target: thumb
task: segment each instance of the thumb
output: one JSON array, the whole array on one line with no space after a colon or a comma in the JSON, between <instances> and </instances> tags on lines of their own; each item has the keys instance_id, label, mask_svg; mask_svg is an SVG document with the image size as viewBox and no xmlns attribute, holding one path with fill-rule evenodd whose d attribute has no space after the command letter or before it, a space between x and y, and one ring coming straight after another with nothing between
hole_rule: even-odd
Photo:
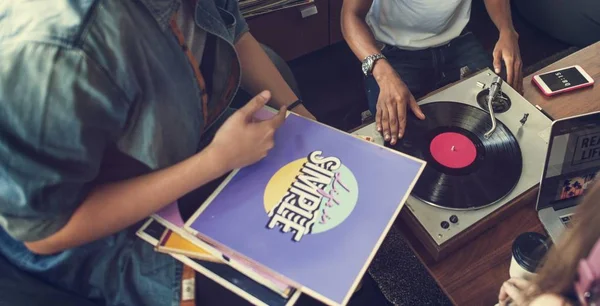
<instances>
[{"instance_id":1,"label":"thumb","mask_svg":"<svg viewBox=\"0 0 600 306\"><path fill-rule=\"evenodd\" d=\"M287 108L286 106L282 106L277 114L267 121L264 123L269 125L275 129L279 128L283 123L285 120L287 113Z\"/></svg>"},{"instance_id":2,"label":"thumb","mask_svg":"<svg viewBox=\"0 0 600 306\"><path fill-rule=\"evenodd\" d=\"M512 301L518 305L522 304L524 300L523 292L515 286L507 282L505 282L502 286L504 289L506 293L512 300Z\"/></svg>"},{"instance_id":3,"label":"thumb","mask_svg":"<svg viewBox=\"0 0 600 306\"><path fill-rule=\"evenodd\" d=\"M493 63L494 69L496 74L500 74L501 70L501 68L502 52L497 50L493 52Z\"/></svg>"},{"instance_id":4,"label":"thumb","mask_svg":"<svg viewBox=\"0 0 600 306\"><path fill-rule=\"evenodd\" d=\"M269 91L263 91L253 98L245 105L241 108L239 110L246 118L251 119L255 112L259 111L270 99L271 95Z\"/></svg>"},{"instance_id":5,"label":"thumb","mask_svg":"<svg viewBox=\"0 0 600 306\"><path fill-rule=\"evenodd\" d=\"M414 98L414 97L411 96L410 105L410 107L413 112L418 118L422 120L425 119L425 115L422 111L420 107Z\"/></svg>"}]
</instances>

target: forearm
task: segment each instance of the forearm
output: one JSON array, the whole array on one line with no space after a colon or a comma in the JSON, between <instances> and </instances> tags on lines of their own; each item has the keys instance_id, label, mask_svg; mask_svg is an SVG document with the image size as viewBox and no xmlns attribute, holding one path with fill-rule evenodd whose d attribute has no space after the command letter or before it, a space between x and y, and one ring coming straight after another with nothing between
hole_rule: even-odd
<instances>
[{"instance_id":1,"label":"forearm","mask_svg":"<svg viewBox=\"0 0 600 306\"><path fill-rule=\"evenodd\" d=\"M513 25L509 0L485 0L485 5L488 13L490 17L500 32L501 33L516 33Z\"/></svg>"},{"instance_id":2,"label":"forearm","mask_svg":"<svg viewBox=\"0 0 600 306\"><path fill-rule=\"evenodd\" d=\"M357 58L362 61L369 55L381 53L381 51L377 44L376 40L365 20L366 15L373 1L361 0L345 0L342 9L342 16L341 20L342 26L342 33L349 46ZM372 73L374 77L379 84L390 78L399 78L392 67L386 60L382 59L377 61L374 66Z\"/></svg>"},{"instance_id":3,"label":"forearm","mask_svg":"<svg viewBox=\"0 0 600 306\"><path fill-rule=\"evenodd\" d=\"M370 3L360 3L358 4L354 1L345 0L342 8L341 23L342 33L344 38L355 55L360 61L364 60L367 56L378 53L381 51L377 46L375 38L365 20L366 13L372 1L358 0ZM367 10L363 9L366 5ZM359 8L356 6L362 6Z\"/></svg>"},{"instance_id":4,"label":"forearm","mask_svg":"<svg viewBox=\"0 0 600 306\"><path fill-rule=\"evenodd\" d=\"M257 41L250 33L245 33L238 41L235 46L239 57L242 69L242 87L253 96L265 90L270 90L272 97L270 105L278 108L281 106L288 105L296 101L298 98L283 78L273 63Z\"/></svg>"},{"instance_id":5,"label":"forearm","mask_svg":"<svg viewBox=\"0 0 600 306\"><path fill-rule=\"evenodd\" d=\"M145 175L119 182L107 184L95 188L73 214L67 224L56 233L40 241L26 243L27 247L33 252L41 254L50 254L88 243L117 232L145 218L189 192L223 175L226 171L222 163L218 162L218 156L209 149L205 150L173 166Z\"/></svg>"}]
</instances>

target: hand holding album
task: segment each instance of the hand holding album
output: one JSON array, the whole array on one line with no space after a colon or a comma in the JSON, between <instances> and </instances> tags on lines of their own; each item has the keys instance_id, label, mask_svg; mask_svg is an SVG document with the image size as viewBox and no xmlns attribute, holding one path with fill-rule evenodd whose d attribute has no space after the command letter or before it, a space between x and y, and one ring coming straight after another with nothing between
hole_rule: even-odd
<instances>
[{"instance_id":1,"label":"hand holding album","mask_svg":"<svg viewBox=\"0 0 600 306\"><path fill-rule=\"evenodd\" d=\"M213 140L207 149L213 151L221 164L224 165L227 171L240 168L257 162L265 157L269 151L274 145L274 134L284 121L287 112L285 108L280 109L279 113L268 119L262 120L261 116L255 116L256 113L263 109L265 105L271 96L268 91L264 91L255 97L244 106L227 119L217 132Z\"/></svg>"}]
</instances>

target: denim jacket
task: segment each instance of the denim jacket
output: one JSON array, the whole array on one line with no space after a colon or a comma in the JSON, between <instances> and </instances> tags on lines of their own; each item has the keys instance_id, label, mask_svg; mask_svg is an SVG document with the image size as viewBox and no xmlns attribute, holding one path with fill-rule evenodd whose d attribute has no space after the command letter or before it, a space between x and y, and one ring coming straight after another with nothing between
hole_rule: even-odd
<instances>
[{"instance_id":1,"label":"denim jacket","mask_svg":"<svg viewBox=\"0 0 600 306\"><path fill-rule=\"evenodd\" d=\"M124 156L129 162L139 164L142 170L138 174L170 166L194 154L205 132L227 108L240 83L241 69L233 44L249 29L238 9L238 0L198 0L195 12L197 26L216 37L212 75L206 76L209 94L208 109L203 109L200 90L192 68L169 26L171 18L178 8L181 0L8 0L0 2L0 251L16 264L33 272L50 271L64 263L83 258L76 249L50 257L36 256L27 252L20 241L34 241L50 236L64 225L102 175L108 164L106 156ZM128 178L136 173L125 171L110 178ZM127 244L126 239L112 237L110 244ZM178 283L174 276L163 281ZM119 262L121 254L115 254L115 260Z\"/></svg>"},{"instance_id":2,"label":"denim jacket","mask_svg":"<svg viewBox=\"0 0 600 306\"><path fill-rule=\"evenodd\" d=\"M17 239L26 241L45 238L63 226L84 197L100 172L103 154L114 147L153 170L173 165L195 153L204 130L224 110L235 93L240 81L240 67L233 44L248 28L239 13L236 0L199 0L195 13L198 26L217 37L214 76L204 76L211 81L208 110L202 109L200 91L191 66L169 27L170 18L180 5L179 1L169 0L22 1L12 0L0 5L0 179L0 224ZM209 123L203 120L203 112L208 112Z\"/></svg>"}]
</instances>

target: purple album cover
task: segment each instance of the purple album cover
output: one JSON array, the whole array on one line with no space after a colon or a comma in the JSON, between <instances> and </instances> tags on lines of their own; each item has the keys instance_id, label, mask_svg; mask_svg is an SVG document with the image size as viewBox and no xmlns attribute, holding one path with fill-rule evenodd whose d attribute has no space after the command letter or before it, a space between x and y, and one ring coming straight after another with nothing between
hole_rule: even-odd
<instances>
[{"instance_id":1,"label":"purple album cover","mask_svg":"<svg viewBox=\"0 0 600 306\"><path fill-rule=\"evenodd\" d=\"M351 295L353 287L362 275L425 166L425 162L396 152L293 114L289 114L285 121L275 134L275 146L264 159L253 165L241 169L224 182L221 190L215 193L186 224L187 228L240 254L302 286L305 292L332 304L346 304Z\"/></svg>"},{"instance_id":2,"label":"purple album cover","mask_svg":"<svg viewBox=\"0 0 600 306\"><path fill-rule=\"evenodd\" d=\"M155 213L154 216L161 223L165 226L172 230L177 232L184 227L185 221L180 212L179 206L177 201L175 201ZM275 115L276 111L274 109L267 107L262 108L253 115L257 120L265 120L271 118Z\"/></svg>"},{"instance_id":3,"label":"purple album cover","mask_svg":"<svg viewBox=\"0 0 600 306\"><path fill-rule=\"evenodd\" d=\"M184 226L184 222L182 217L179 211L179 208L177 202L173 202L156 213L155 212L155 216L165 222L169 223L173 226L178 228L182 228ZM174 230L173 227L169 229Z\"/></svg>"}]
</instances>

